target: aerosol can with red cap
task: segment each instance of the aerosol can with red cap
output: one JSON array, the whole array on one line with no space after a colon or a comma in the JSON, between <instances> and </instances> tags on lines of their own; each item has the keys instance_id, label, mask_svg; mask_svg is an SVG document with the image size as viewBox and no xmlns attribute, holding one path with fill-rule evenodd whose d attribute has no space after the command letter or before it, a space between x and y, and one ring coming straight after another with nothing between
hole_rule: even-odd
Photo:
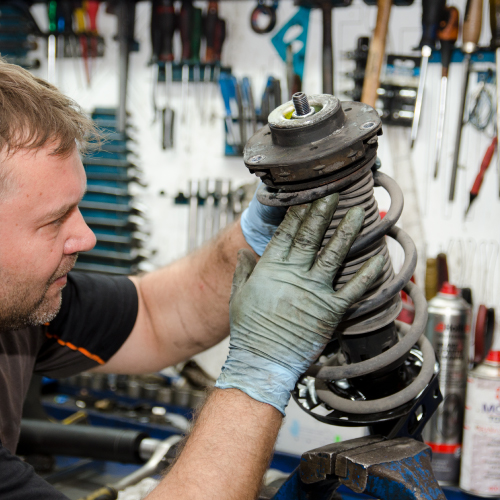
<instances>
[{"instance_id":1,"label":"aerosol can with red cap","mask_svg":"<svg viewBox=\"0 0 500 500\"><path fill-rule=\"evenodd\" d=\"M500 498L500 335L498 321L494 324L497 328L492 348L484 361L468 373L463 440L463 448L460 479L460 488L469 493L479 496L493 498Z\"/></svg>"},{"instance_id":2,"label":"aerosol can with red cap","mask_svg":"<svg viewBox=\"0 0 500 500\"><path fill-rule=\"evenodd\" d=\"M462 298L459 288L445 282L437 295L429 301L428 308L429 315L426 330L426 335L431 342L436 352L436 357L440 364L439 383L444 400L429 422L424 430L424 439L433 451L432 467L436 479L442 484L457 485L459 480L463 422L467 373L470 363L470 342L471 306Z\"/></svg>"}]
</instances>

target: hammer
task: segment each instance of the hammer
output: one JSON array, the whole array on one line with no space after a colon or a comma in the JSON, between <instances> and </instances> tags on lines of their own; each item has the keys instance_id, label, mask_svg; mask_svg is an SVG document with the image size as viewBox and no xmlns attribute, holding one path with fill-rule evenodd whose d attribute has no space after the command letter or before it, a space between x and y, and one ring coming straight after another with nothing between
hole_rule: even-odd
<instances>
[{"instance_id":1,"label":"hammer","mask_svg":"<svg viewBox=\"0 0 500 500\"><path fill-rule=\"evenodd\" d=\"M380 73L384 57L387 34L392 4L392 0L378 0L378 8L376 24L372 40L371 39L368 55L362 92L361 102L362 102L374 107L376 101L380 78Z\"/></svg>"}]
</instances>

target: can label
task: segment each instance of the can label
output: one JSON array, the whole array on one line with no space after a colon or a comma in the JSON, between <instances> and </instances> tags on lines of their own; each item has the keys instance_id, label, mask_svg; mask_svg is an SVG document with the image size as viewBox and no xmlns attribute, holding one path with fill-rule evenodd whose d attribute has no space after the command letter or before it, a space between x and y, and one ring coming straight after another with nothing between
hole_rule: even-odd
<instances>
[{"instance_id":1,"label":"can label","mask_svg":"<svg viewBox=\"0 0 500 500\"><path fill-rule=\"evenodd\" d=\"M439 383L443 398L443 402L440 406L427 425L424 434L425 441L433 450L432 467L436 478L439 482L447 484L458 484L460 465L462 434L468 353L469 326L467 311L462 314L440 314L436 312L430 312L427 327L427 335L430 339L436 352L436 356L440 364Z\"/></svg>"},{"instance_id":2,"label":"can label","mask_svg":"<svg viewBox=\"0 0 500 500\"><path fill-rule=\"evenodd\" d=\"M471 375L468 380L463 439L464 454L462 458L460 481L460 487L464 490L476 495L499 497L500 493L500 380L477 378Z\"/></svg>"}]
</instances>

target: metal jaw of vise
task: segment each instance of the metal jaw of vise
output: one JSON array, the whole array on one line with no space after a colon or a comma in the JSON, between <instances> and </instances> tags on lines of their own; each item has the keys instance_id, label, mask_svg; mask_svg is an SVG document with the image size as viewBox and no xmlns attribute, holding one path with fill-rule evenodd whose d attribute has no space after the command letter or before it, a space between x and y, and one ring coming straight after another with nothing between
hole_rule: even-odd
<instances>
[{"instance_id":1,"label":"metal jaw of vise","mask_svg":"<svg viewBox=\"0 0 500 500\"><path fill-rule=\"evenodd\" d=\"M341 485L345 485L355 492L369 494L381 500L445 500L445 497L431 470L431 452L429 446L410 438L399 438L387 441L383 436L374 435L333 444L304 453L299 467L276 492L271 487L261 494L260 500L331 500L336 489Z\"/></svg>"},{"instance_id":2,"label":"metal jaw of vise","mask_svg":"<svg viewBox=\"0 0 500 500\"><path fill-rule=\"evenodd\" d=\"M321 246L326 245L342 218L352 206L362 206L365 211L364 224L333 284L334 291L340 289L370 257L379 254L385 256L385 265L381 276L360 300L349 309L335 331L335 336L320 357L300 379L292 396L302 409L322 422L342 426L368 426L373 434L380 434L387 440L404 437L420 439L422 428L442 400L437 381L438 368L432 346L423 334L427 320L427 303L422 293L410 280L415 270L417 255L413 241L403 230L395 226L403 208L403 196L399 187L391 178L379 171L380 165L376 156L378 138L382 133L380 117L373 108L358 102L341 102L332 95L306 95L299 92L288 102L277 108L269 115L268 124L257 132L246 144L244 155L245 165L264 182L257 193L259 201L269 206L290 206L309 202L335 192L339 193L339 204ZM404 250L405 258L400 271L395 275L384 236L394 238ZM411 326L396 320L402 308L400 291L407 291L415 306L415 317ZM382 186L391 196L391 206L385 217L381 220L373 189Z\"/></svg>"}]
</instances>

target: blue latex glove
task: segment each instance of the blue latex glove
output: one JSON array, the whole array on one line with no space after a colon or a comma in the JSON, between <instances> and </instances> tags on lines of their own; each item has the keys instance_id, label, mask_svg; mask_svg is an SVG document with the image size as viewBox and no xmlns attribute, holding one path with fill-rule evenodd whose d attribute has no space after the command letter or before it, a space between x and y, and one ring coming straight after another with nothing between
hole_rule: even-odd
<instances>
[{"instance_id":1,"label":"blue latex glove","mask_svg":"<svg viewBox=\"0 0 500 500\"><path fill-rule=\"evenodd\" d=\"M338 203L338 195L334 194L310 204L290 208L258 264L250 250L239 250L230 303L230 351L216 384L221 389L234 388L239 389L258 401L270 404L284 414L291 392L300 376L320 355L348 307L357 302L379 275L384 265L384 256L374 256L337 292L333 292L332 281L357 235L364 221L364 209L356 207L349 211L324 249L316 259L323 238Z\"/></svg>"},{"instance_id":2,"label":"blue latex glove","mask_svg":"<svg viewBox=\"0 0 500 500\"><path fill-rule=\"evenodd\" d=\"M286 214L288 207L272 207L263 205L256 199L257 190L248 207L243 213L240 221L243 234L246 241L260 257Z\"/></svg>"}]
</instances>

